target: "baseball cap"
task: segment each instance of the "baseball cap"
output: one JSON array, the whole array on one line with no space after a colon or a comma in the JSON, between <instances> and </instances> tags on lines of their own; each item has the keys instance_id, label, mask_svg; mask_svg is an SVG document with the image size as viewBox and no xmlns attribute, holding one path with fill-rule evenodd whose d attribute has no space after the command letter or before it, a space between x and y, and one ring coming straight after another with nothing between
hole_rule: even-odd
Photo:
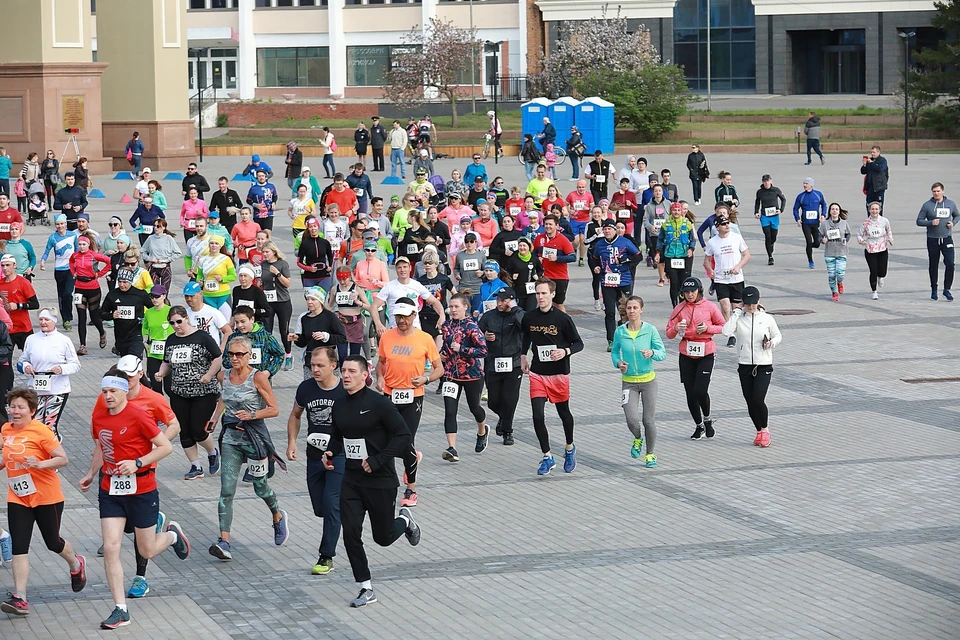
<instances>
[{"instance_id":1,"label":"baseball cap","mask_svg":"<svg viewBox=\"0 0 960 640\"><path fill-rule=\"evenodd\" d=\"M7 262L11 262L16 263L16 257L11 254L3 254L0 258L0 263Z\"/></svg>"},{"instance_id":2,"label":"baseball cap","mask_svg":"<svg viewBox=\"0 0 960 640\"><path fill-rule=\"evenodd\" d=\"M143 371L142 359L134 355L125 355L118 360L117 369L128 375L134 375Z\"/></svg>"},{"instance_id":3,"label":"baseball cap","mask_svg":"<svg viewBox=\"0 0 960 640\"><path fill-rule=\"evenodd\" d=\"M447 195L448 199L455 199L459 200L462 199L461 194L457 191L453 191L448 194Z\"/></svg>"},{"instance_id":4,"label":"baseball cap","mask_svg":"<svg viewBox=\"0 0 960 640\"><path fill-rule=\"evenodd\" d=\"M748 286L743 289L742 295L742 299L744 304L758 304L760 297L760 292L756 287L752 286Z\"/></svg>"},{"instance_id":5,"label":"baseball cap","mask_svg":"<svg viewBox=\"0 0 960 640\"><path fill-rule=\"evenodd\" d=\"M503 287L496 293L496 297L501 300L513 299L516 297L514 289L511 287Z\"/></svg>"},{"instance_id":6,"label":"baseball cap","mask_svg":"<svg viewBox=\"0 0 960 640\"><path fill-rule=\"evenodd\" d=\"M251 159L254 162L259 162L260 160L260 156L257 154L252 154Z\"/></svg>"},{"instance_id":7,"label":"baseball cap","mask_svg":"<svg viewBox=\"0 0 960 640\"><path fill-rule=\"evenodd\" d=\"M426 175L427 172L425 168L418 168L416 172L416 175Z\"/></svg>"},{"instance_id":8,"label":"baseball cap","mask_svg":"<svg viewBox=\"0 0 960 640\"><path fill-rule=\"evenodd\" d=\"M307 172L311 172L311 170L309 166L305 166L304 164L301 169L301 173Z\"/></svg>"},{"instance_id":9,"label":"baseball cap","mask_svg":"<svg viewBox=\"0 0 960 640\"><path fill-rule=\"evenodd\" d=\"M198 282L194 281L190 281L184 285L183 292L183 296L190 296L198 294L201 292L201 286Z\"/></svg>"},{"instance_id":10,"label":"baseball cap","mask_svg":"<svg viewBox=\"0 0 960 640\"><path fill-rule=\"evenodd\" d=\"M142 174L151 173L152 173L151 168L149 167L144 167L141 172Z\"/></svg>"},{"instance_id":11,"label":"baseball cap","mask_svg":"<svg viewBox=\"0 0 960 640\"><path fill-rule=\"evenodd\" d=\"M729 224L730 222L729 218L725 216L717 216L716 215L714 224L718 227L725 224Z\"/></svg>"},{"instance_id":12,"label":"baseball cap","mask_svg":"<svg viewBox=\"0 0 960 640\"><path fill-rule=\"evenodd\" d=\"M208 214L208 218L213 219L220 219L220 214L218 210L214 209L215 210L210 210Z\"/></svg>"},{"instance_id":13,"label":"baseball cap","mask_svg":"<svg viewBox=\"0 0 960 640\"><path fill-rule=\"evenodd\" d=\"M763 175L761 179L763 180L761 181L772 180L772 178L770 174L763 174Z\"/></svg>"},{"instance_id":14,"label":"baseball cap","mask_svg":"<svg viewBox=\"0 0 960 640\"><path fill-rule=\"evenodd\" d=\"M375 250L379 247L375 241L368 241L364 242L363 247L366 251L368 249L372 250Z\"/></svg>"},{"instance_id":15,"label":"baseball cap","mask_svg":"<svg viewBox=\"0 0 960 640\"><path fill-rule=\"evenodd\" d=\"M167 294L167 290L162 284L158 284L151 287L150 295L154 297L158 297Z\"/></svg>"},{"instance_id":16,"label":"baseball cap","mask_svg":"<svg viewBox=\"0 0 960 640\"><path fill-rule=\"evenodd\" d=\"M399 202L400 198L399 195L392 195L391 198L391 202Z\"/></svg>"},{"instance_id":17,"label":"baseball cap","mask_svg":"<svg viewBox=\"0 0 960 640\"><path fill-rule=\"evenodd\" d=\"M397 300L392 310L392 315L397 315L406 317L417 313L417 307L410 298L403 297Z\"/></svg>"},{"instance_id":18,"label":"baseball cap","mask_svg":"<svg viewBox=\"0 0 960 640\"><path fill-rule=\"evenodd\" d=\"M476 234L472 233L467 233L464 237L464 242L476 242L477 238Z\"/></svg>"},{"instance_id":19,"label":"baseball cap","mask_svg":"<svg viewBox=\"0 0 960 640\"><path fill-rule=\"evenodd\" d=\"M699 279L694 277L689 277L684 280L680 288L680 292L693 291L702 291L702 285Z\"/></svg>"},{"instance_id":20,"label":"baseball cap","mask_svg":"<svg viewBox=\"0 0 960 640\"><path fill-rule=\"evenodd\" d=\"M474 180L475 183L480 183L484 182L484 180L482 176L476 176Z\"/></svg>"},{"instance_id":21,"label":"baseball cap","mask_svg":"<svg viewBox=\"0 0 960 640\"><path fill-rule=\"evenodd\" d=\"M401 263L405 263L409 265L411 264L411 261L406 256L402 256L395 259L394 265L395 267Z\"/></svg>"}]
</instances>

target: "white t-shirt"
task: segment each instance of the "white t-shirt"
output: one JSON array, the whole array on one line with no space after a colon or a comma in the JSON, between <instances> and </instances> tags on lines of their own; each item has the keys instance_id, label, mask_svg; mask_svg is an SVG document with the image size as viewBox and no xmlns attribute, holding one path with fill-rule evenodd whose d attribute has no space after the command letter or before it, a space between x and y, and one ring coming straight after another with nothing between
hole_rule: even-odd
<instances>
[{"instance_id":1,"label":"white t-shirt","mask_svg":"<svg viewBox=\"0 0 960 640\"><path fill-rule=\"evenodd\" d=\"M201 331L207 331L219 346L222 341L222 337L221 328L227 324L227 320L220 311L205 303L200 311L195 311L188 306L187 311L191 324Z\"/></svg>"},{"instance_id":2,"label":"white t-shirt","mask_svg":"<svg viewBox=\"0 0 960 640\"><path fill-rule=\"evenodd\" d=\"M393 328L397 325L392 311L398 299L406 297L412 299L417 303L418 309L422 308L424 301L432 295L428 289L421 283L411 279L407 284L403 284L395 279L387 283L376 295L378 299L386 301L387 305L387 313L389 320L389 327ZM419 329L420 327L419 314L414 316L414 326Z\"/></svg>"},{"instance_id":3,"label":"white t-shirt","mask_svg":"<svg viewBox=\"0 0 960 640\"><path fill-rule=\"evenodd\" d=\"M722 238L718 235L711 238L707 243L705 249L705 254L714 258L715 262L715 282L723 284L731 284L745 281L742 269L737 275L730 272L740 262L743 256L743 252L747 251L747 246L741 235L730 233L726 238Z\"/></svg>"},{"instance_id":4,"label":"white t-shirt","mask_svg":"<svg viewBox=\"0 0 960 640\"><path fill-rule=\"evenodd\" d=\"M149 189L148 182L142 179L137 182L136 187L137 192L144 195L149 193Z\"/></svg>"},{"instance_id":5,"label":"white t-shirt","mask_svg":"<svg viewBox=\"0 0 960 640\"><path fill-rule=\"evenodd\" d=\"M340 217L337 222L333 222L328 219L324 220L322 231L324 238L330 243L332 251L335 253L339 250L340 245L348 236L348 223L344 218Z\"/></svg>"}]
</instances>

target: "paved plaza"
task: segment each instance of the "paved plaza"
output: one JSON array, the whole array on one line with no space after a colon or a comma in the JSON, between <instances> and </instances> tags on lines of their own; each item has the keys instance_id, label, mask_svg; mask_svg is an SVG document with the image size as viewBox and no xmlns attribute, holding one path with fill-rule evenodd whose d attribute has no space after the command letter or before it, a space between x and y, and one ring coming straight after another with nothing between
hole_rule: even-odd
<instances>
[{"instance_id":1,"label":"paved plaza","mask_svg":"<svg viewBox=\"0 0 960 640\"><path fill-rule=\"evenodd\" d=\"M692 425L677 372L677 341L665 340L669 357L659 365L657 469L648 469L628 455L632 440L620 408L620 379L606 352L602 313L594 313L587 268L573 267L568 304L587 347L573 358L572 390L579 464L574 473L537 477L538 449L524 383L513 448L494 438L482 456L472 453L472 421L465 406L461 411L461 463L443 462L442 402L429 390L417 442L424 455L418 481L422 544L380 548L364 533L379 603L355 611L346 604L358 592L341 544L330 576L311 576L322 526L310 508L303 457L270 481L290 519L291 538L285 547L274 547L268 510L247 484L238 489L230 564L207 554L218 533L219 476L185 483L186 462L178 442L158 470L162 510L182 524L194 548L187 562L167 552L149 566L150 595L128 602L134 624L114 633L97 629L113 607L96 547L101 543L96 496L77 489L90 455L89 419L100 377L114 359L94 345L77 376L61 428L71 464L61 471L66 502L62 532L88 560L88 587L72 594L63 563L34 536L29 594L32 614L19 620L0 616L0 640L99 638L454 638L903 638L960 638L960 382L906 383L903 379L960 377L958 302L930 301L924 231L913 222L933 180L945 182L947 198L960 198L954 155L913 155L905 169L902 155L891 155L886 208L895 239L881 300L871 301L863 252L852 246L842 303L831 302L821 249L813 272L807 268L801 232L785 214L774 266L767 266L758 221L744 215L739 225L755 259L745 269L747 282L758 286L768 311L805 310L809 314L776 316L784 337L777 350L770 396L772 447L751 447L754 432L741 395L733 350L720 346L711 388L718 433L714 441L689 441ZM748 213L762 173L770 173L791 204L807 175L828 200L849 209L854 229L864 217L860 155L828 155L826 165L803 166L804 155L707 155L711 171L730 170ZM107 195L89 206L94 228L105 233L110 214L128 218L133 208L118 201L135 183L95 175L95 185ZM653 270L639 268L637 292L646 302L643 319L664 330L669 310L667 288L657 288ZM275 378L282 417L268 421L281 452L300 367ZM650 169L671 168L683 199L691 196L683 156L648 155ZM199 169L210 183L241 171L247 158L208 158ZM487 172L525 187L523 169L513 158L495 166L490 159ZM51 266L35 280L42 303L56 301ZM166 180L156 171L172 208L179 202L179 180ZM286 215L279 214L280 249L293 252ZM28 227L27 237L41 253L49 228ZM550 407L547 420L558 451L563 429ZM135 569L130 538L122 553L128 583ZM445 176L468 161L442 160L436 167ZM13 589L9 566L0 569L0 592ZM181 302L182 265L175 269L173 301ZM374 174L376 196L400 192L377 185L384 174ZM282 174L283 158L267 157L267 161ZM306 160L322 176L320 157ZM296 284L295 311L305 310ZM694 275L703 276L698 248ZM245 196L246 183L230 185ZM611 158L619 171L625 157ZM565 195L575 184L562 181Z\"/></svg>"}]
</instances>

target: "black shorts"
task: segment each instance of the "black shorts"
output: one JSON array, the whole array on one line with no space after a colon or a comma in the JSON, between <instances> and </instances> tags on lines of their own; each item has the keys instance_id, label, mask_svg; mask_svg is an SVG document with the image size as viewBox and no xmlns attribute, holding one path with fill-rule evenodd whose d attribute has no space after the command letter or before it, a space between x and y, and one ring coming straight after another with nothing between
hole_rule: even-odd
<instances>
[{"instance_id":1,"label":"black shorts","mask_svg":"<svg viewBox=\"0 0 960 640\"><path fill-rule=\"evenodd\" d=\"M431 140L430 134L426 133L420 133L417 139L417 142L423 144L430 144Z\"/></svg>"},{"instance_id":2,"label":"black shorts","mask_svg":"<svg viewBox=\"0 0 960 640\"><path fill-rule=\"evenodd\" d=\"M744 287L744 282L726 284L715 282L714 286L716 294L718 300L728 298L732 303L742 303L742 294Z\"/></svg>"},{"instance_id":3,"label":"black shorts","mask_svg":"<svg viewBox=\"0 0 960 640\"><path fill-rule=\"evenodd\" d=\"M156 528L159 510L159 494L157 490L139 494L119 496L112 496L101 487L99 491L99 500L100 518L125 518L128 524L132 523L135 528Z\"/></svg>"},{"instance_id":4,"label":"black shorts","mask_svg":"<svg viewBox=\"0 0 960 640\"><path fill-rule=\"evenodd\" d=\"M553 301L554 304L562 304L565 302L567 291L569 284L569 280L555 280L556 289Z\"/></svg>"}]
</instances>

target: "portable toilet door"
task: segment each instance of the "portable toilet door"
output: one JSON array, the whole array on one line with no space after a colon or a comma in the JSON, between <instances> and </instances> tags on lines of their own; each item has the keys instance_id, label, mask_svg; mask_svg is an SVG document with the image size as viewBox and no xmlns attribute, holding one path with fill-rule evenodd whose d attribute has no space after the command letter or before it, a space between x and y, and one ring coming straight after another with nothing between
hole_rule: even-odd
<instances>
[{"instance_id":1,"label":"portable toilet door","mask_svg":"<svg viewBox=\"0 0 960 640\"><path fill-rule=\"evenodd\" d=\"M521 145L524 134L531 134L536 140L536 135L543 130L543 117L549 117L549 107L553 102L547 98L540 97L529 101L521 106Z\"/></svg>"},{"instance_id":2,"label":"portable toilet door","mask_svg":"<svg viewBox=\"0 0 960 640\"><path fill-rule=\"evenodd\" d=\"M550 105L548 111L551 122L554 126L557 132L557 145L563 147L570 134L570 129L575 123L575 109L580 101L568 96L560 98Z\"/></svg>"},{"instance_id":3,"label":"portable toilet door","mask_svg":"<svg viewBox=\"0 0 960 640\"><path fill-rule=\"evenodd\" d=\"M575 107L575 122L582 135L588 155L599 149L605 154L614 154L615 138L614 104L597 97L591 97L584 100Z\"/></svg>"}]
</instances>

